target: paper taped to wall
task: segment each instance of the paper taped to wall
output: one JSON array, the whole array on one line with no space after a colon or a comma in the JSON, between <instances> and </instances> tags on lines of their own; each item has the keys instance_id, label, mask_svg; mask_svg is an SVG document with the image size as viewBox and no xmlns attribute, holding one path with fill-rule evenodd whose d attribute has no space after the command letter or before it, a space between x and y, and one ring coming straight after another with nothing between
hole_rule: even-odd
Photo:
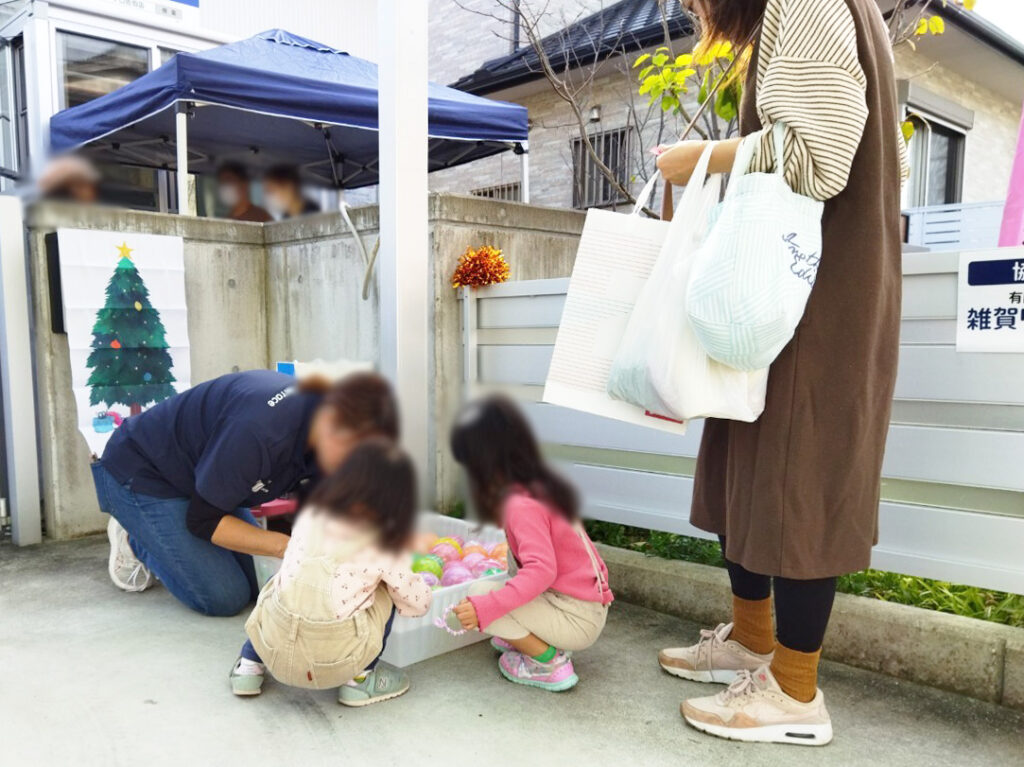
<instances>
[{"instance_id":1,"label":"paper taped to wall","mask_svg":"<svg viewBox=\"0 0 1024 767\"><path fill-rule=\"evenodd\" d=\"M190 364L182 237L92 230L58 229L64 320L70 353L72 383L79 427L93 455L101 455L110 435L129 417L190 387Z\"/></svg>"}]
</instances>

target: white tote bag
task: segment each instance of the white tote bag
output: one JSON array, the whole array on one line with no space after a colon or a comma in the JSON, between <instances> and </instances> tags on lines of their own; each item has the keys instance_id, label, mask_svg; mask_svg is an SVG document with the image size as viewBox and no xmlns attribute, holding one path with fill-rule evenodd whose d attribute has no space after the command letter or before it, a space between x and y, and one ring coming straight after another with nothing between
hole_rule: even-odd
<instances>
[{"instance_id":1,"label":"white tote bag","mask_svg":"<svg viewBox=\"0 0 1024 767\"><path fill-rule=\"evenodd\" d=\"M816 276L822 245L821 222L823 203L792 191L784 177L783 123L777 121L773 128L777 168L774 173L747 173L757 137L751 137L741 142L724 200L712 213L710 230L694 257L692 275L686 294L686 307L694 332L709 355L717 361L743 371L767 367L791 339L802 316Z\"/></svg>"},{"instance_id":2,"label":"white tote bag","mask_svg":"<svg viewBox=\"0 0 1024 767\"><path fill-rule=\"evenodd\" d=\"M745 421L754 421L764 409L768 371L742 372L723 365L709 358L689 326L684 302L693 256L720 196L721 175L707 181L707 170L712 148L710 144L702 155L683 194L678 208L671 222L657 260L637 300L611 368L608 384L608 395L635 404L651 414L664 418L683 420L704 417L714 417Z\"/></svg>"},{"instance_id":3,"label":"white tote bag","mask_svg":"<svg viewBox=\"0 0 1024 767\"><path fill-rule=\"evenodd\" d=\"M675 433L684 433L685 424L653 417L633 405L608 397L607 388L609 370L636 302L659 255L670 226L669 222L641 215L640 210L649 199L658 179L655 175L644 188L633 215L595 208L588 210L559 324L556 340L545 384L543 401L595 415Z\"/></svg>"}]
</instances>

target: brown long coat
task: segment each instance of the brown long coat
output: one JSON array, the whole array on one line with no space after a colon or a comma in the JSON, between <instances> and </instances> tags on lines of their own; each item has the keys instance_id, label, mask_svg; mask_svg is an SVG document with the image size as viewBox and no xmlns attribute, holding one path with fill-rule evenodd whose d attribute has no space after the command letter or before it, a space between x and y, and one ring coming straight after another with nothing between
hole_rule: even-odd
<instances>
[{"instance_id":1,"label":"brown long coat","mask_svg":"<svg viewBox=\"0 0 1024 767\"><path fill-rule=\"evenodd\" d=\"M867 81L866 97L869 114L845 190L826 202L824 210L822 260L805 313L793 339L771 366L765 411L755 423L709 419L705 424L696 470L691 520L697 527L727 537L726 557L753 572L799 579L822 578L867 568L876 541L881 468L897 367L901 292L900 201L900 163L894 78L890 45L873 0L846 0L857 28L858 56ZM741 134L761 129L755 99L756 67L751 63L741 111Z\"/></svg>"}]
</instances>

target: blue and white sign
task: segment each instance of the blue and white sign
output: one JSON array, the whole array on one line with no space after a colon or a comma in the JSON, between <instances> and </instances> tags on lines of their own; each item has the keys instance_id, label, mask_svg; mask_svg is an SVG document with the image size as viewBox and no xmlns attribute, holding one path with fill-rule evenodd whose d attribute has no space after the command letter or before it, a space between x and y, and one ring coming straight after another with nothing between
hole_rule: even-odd
<instances>
[{"instance_id":1,"label":"blue and white sign","mask_svg":"<svg viewBox=\"0 0 1024 767\"><path fill-rule=\"evenodd\" d=\"M956 347L958 352L987 352L1024 353L1024 248L1002 248L991 250L961 253L959 275Z\"/></svg>"}]
</instances>

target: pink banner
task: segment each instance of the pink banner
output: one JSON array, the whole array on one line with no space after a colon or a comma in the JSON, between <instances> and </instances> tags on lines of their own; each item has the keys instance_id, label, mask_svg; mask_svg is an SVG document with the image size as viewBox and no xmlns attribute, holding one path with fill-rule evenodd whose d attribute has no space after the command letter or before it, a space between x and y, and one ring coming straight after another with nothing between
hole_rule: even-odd
<instances>
[{"instance_id":1,"label":"pink banner","mask_svg":"<svg viewBox=\"0 0 1024 767\"><path fill-rule=\"evenodd\" d=\"M1021 127L1004 210L999 242L1000 247L1007 247L1024 245L1024 114L1022 114Z\"/></svg>"}]
</instances>

